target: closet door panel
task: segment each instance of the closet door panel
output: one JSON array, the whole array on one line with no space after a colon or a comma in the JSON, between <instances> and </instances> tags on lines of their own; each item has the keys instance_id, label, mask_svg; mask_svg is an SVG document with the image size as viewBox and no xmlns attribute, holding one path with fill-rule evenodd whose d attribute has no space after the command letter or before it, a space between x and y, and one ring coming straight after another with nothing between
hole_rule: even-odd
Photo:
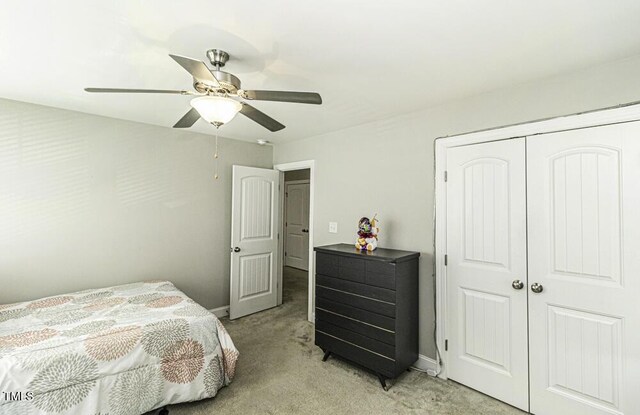
<instances>
[{"instance_id":1,"label":"closet door panel","mask_svg":"<svg viewBox=\"0 0 640 415\"><path fill-rule=\"evenodd\" d=\"M640 292L640 168L640 123L628 123L527 137L527 175L529 274L529 286L538 283L543 287L541 292L529 291L529 302L531 394L531 412L540 415L555 414L572 415L635 414L640 408Z\"/></svg>"},{"instance_id":2,"label":"closet door panel","mask_svg":"<svg viewBox=\"0 0 640 415\"><path fill-rule=\"evenodd\" d=\"M448 377L527 411L528 409L527 328L525 178L525 140L521 138L452 148L447 151L447 252L448 258L447 275L448 309ZM515 289L512 285L515 279L526 285L523 289Z\"/></svg>"}]
</instances>

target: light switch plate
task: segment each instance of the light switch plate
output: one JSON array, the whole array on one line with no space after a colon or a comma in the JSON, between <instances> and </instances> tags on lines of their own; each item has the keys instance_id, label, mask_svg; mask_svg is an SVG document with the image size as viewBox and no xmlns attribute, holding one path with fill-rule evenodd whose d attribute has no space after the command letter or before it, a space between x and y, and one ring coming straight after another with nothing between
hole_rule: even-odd
<instances>
[{"instance_id":1,"label":"light switch plate","mask_svg":"<svg viewBox=\"0 0 640 415\"><path fill-rule=\"evenodd\" d=\"M329 232L332 233L337 233L338 231L338 223L336 222L329 222Z\"/></svg>"}]
</instances>

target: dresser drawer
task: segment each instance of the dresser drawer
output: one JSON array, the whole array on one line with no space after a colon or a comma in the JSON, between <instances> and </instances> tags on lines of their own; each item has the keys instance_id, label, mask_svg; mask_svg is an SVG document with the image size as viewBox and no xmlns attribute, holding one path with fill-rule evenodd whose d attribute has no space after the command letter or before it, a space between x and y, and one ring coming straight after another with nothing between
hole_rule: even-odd
<instances>
[{"instance_id":1,"label":"dresser drawer","mask_svg":"<svg viewBox=\"0 0 640 415\"><path fill-rule=\"evenodd\" d=\"M393 331L395 330L395 319L365 310L341 303L325 298L317 296L316 301L316 308L319 309L332 312L364 322L385 329Z\"/></svg>"},{"instance_id":2,"label":"dresser drawer","mask_svg":"<svg viewBox=\"0 0 640 415\"><path fill-rule=\"evenodd\" d=\"M316 323L316 330L335 337L342 340L370 351L393 359L395 356L395 347L352 331L331 324L321 320Z\"/></svg>"},{"instance_id":3,"label":"dresser drawer","mask_svg":"<svg viewBox=\"0 0 640 415\"><path fill-rule=\"evenodd\" d=\"M391 345L395 345L395 332L371 325L349 317L316 308L315 316L317 325L320 322L327 322L333 325L361 334L365 336L385 343Z\"/></svg>"},{"instance_id":4,"label":"dresser drawer","mask_svg":"<svg viewBox=\"0 0 640 415\"><path fill-rule=\"evenodd\" d=\"M347 257L336 255L331 255L318 252L316 255L316 273L328 276L353 281L363 283L365 282L365 263L364 259Z\"/></svg>"},{"instance_id":5,"label":"dresser drawer","mask_svg":"<svg viewBox=\"0 0 640 415\"><path fill-rule=\"evenodd\" d=\"M395 304L369 298L355 294L331 288L325 287L320 285L316 285L316 296L361 309L386 316L394 318L396 308Z\"/></svg>"},{"instance_id":6,"label":"dresser drawer","mask_svg":"<svg viewBox=\"0 0 640 415\"><path fill-rule=\"evenodd\" d=\"M396 275L396 264L379 261L367 261L366 266L365 279L364 283L374 286L394 290L396 289L395 281Z\"/></svg>"},{"instance_id":7,"label":"dresser drawer","mask_svg":"<svg viewBox=\"0 0 640 415\"><path fill-rule=\"evenodd\" d=\"M386 376L391 377L395 377L396 362L392 359L347 342L336 337L316 330L315 335L315 344L324 349L357 363Z\"/></svg>"},{"instance_id":8,"label":"dresser drawer","mask_svg":"<svg viewBox=\"0 0 640 415\"><path fill-rule=\"evenodd\" d=\"M392 290L387 289L340 279L326 276L324 275L316 275L316 284L326 287L332 288L366 297L391 303L396 303L396 292Z\"/></svg>"},{"instance_id":9,"label":"dresser drawer","mask_svg":"<svg viewBox=\"0 0 640 415\"><path fill-rule=\"evenodd\" d=\"M316 273L325 275L333 277L339 277L339 257L334 255L324 254L326 253L316 252Z\"/></svg>"}]
</instances>

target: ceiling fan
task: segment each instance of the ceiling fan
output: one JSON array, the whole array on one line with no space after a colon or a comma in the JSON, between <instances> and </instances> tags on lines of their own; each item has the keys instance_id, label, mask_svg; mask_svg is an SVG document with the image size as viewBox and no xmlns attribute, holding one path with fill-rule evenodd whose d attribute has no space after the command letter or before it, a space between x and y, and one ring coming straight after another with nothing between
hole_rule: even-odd
<instances>
[{"instance_id":1,"label":"ceiling fan","mask_svg":"<svg viewBox=\"0 0 640 415\"><path fill-rule=\"evenodd\" d=\"M218 127L232 120L238 112L273 132L283 129L284 125L244 101L247 100L287 102L309 104L322 104L322 97L317 93L307 92L257 90L245 90L241 88L241 80L233 74L221 70L229 59L229 53L218 49L212 49L207 51L206 55L213 66L212 70L203 62L192 58L170 54L169 56L192 75L194 91L190 90L133 89L115 88L85 88L86 92L105 93L135 93L174 94L196 96L191 102L192 108L172 127L177 128L189 128L200 118Z\"/></svg>"}]
</instances>

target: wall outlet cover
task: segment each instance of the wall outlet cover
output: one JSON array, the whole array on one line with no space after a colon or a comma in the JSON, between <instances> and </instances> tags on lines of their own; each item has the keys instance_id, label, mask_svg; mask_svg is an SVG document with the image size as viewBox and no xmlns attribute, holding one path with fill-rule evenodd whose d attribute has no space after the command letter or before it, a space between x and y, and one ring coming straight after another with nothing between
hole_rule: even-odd
<instances>
[{"instance_id":1,"label":"wall outlet cover","mask_svg":"<svg viewBox=\"0 0 640 415\"><path fill-rule=\"evenodd\" d=\"M338 223L336 222L329 222L329 232L332 233L337 233L338 231Z\"/></svg>"}]
</instances>

